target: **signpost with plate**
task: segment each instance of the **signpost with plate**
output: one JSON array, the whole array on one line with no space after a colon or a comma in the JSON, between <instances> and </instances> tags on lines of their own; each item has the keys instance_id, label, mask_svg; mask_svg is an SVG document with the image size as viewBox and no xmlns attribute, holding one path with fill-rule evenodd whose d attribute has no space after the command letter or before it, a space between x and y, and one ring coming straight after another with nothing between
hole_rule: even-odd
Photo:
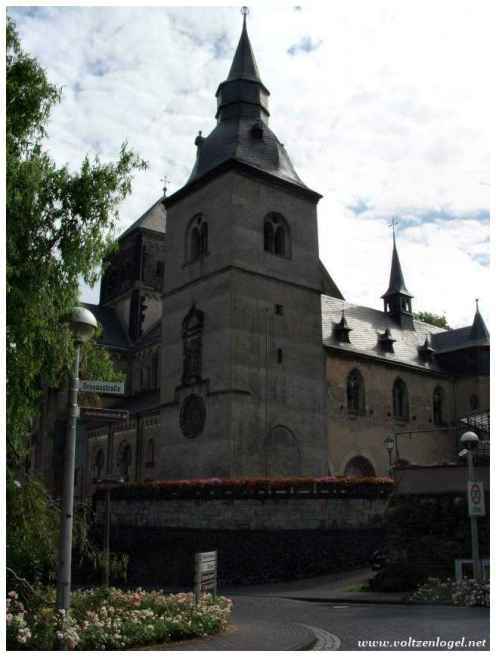
<instances>
[{"instance_id":1,"label":"signpost with plate","mask_svg":"<svg viewBox=\"0 0 496 657\"><path fill-rule=\"evenodd\" d=\"M485 516L485 504L483 482L481 481L468 481L468 508L469 516L474 517L478 517Z\"/></svg>"},{"instance_id":2,"label":"signpost with plate","mask_svg":"<svg viewBox=\"0 0 496 657\"><path fill-rule=\"evenodd\" d=\"M124 395L125 391L125 382L112 382L102 381L80 380L79 385L79 392L88 392L100 394L119 395Z\"/></svg>"},{"instance_id":3,"label":"signpost with plate","mask_svg":"<svg viewBox=\"0 0 496 657\"><path fill-rule=\"evenodd\" d=\"M196 553L195 556L195 575L194 579L195 587L195 596L196 604L198 604L201 593L211 593L215 596L217 593L217 551L210 551L212 552Z\"/></svg>"},{"instance_id":4,"label":"signpost with plate","mask_svg":"<svg viewBox=\"0 0 496 657\"><path fill-rule=\"evenodd\" d=\"M105 422L105 423L118 422L127 422L129 419L129 411L127 410L92 407L80 407L80 413L82 419Z\"/></svg>"}]
</instances>

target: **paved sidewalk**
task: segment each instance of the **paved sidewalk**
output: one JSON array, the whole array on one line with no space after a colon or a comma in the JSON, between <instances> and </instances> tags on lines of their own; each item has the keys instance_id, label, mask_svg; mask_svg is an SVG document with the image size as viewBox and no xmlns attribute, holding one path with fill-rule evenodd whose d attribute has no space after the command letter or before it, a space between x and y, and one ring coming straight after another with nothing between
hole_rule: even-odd
<instances>
[{"instance_id":1,"label":"paved sidewalk","mask_svg":"<svg viewBox=\"0 0 496 657\"><path fill-rule=\"evenodd\" d=\"M239 622L231 625L225 633L208 637L148 647L142 650L171 651L289 651L312 650L317 640L316 635L308 628L302 625L294 623L290 624L266 623L258 621L256 622Z\"/></svg>"}]
</instances>

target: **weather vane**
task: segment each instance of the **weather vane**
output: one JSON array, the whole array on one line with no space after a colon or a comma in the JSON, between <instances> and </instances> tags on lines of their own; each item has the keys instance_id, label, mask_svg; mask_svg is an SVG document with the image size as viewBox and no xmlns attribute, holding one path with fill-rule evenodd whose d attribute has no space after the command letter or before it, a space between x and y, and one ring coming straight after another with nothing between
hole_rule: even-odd
<instances>
[{"instance_id":1,"label":"weather vane","mask_svg":"<svg viewBox=\"0 0 496 657\"><path fill-rule=\"evenodd\" d=\"M477 298L475 299L476 305L476 310L478 313L479 309L479 298Z\"/></svg>"}]
</instances>

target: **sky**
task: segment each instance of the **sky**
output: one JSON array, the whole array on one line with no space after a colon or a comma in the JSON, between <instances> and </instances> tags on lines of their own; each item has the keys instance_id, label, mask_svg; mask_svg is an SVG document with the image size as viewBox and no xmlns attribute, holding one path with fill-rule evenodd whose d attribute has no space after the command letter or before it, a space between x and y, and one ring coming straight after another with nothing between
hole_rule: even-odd
<instances>
[{"instance_id":1,"label":"sky","mask_svg":"<svg viewBox=\"0 0 496 657\"><path fill-rule=\"evenodd\" d=\"M381 297L388 285L392 245L391 219L398 218L397 243L406 283L414 298L414 310L445 314L453 328L472 323L477 296L483 316L489 321L490 282L489 273L489 111L489 81L494 77L489 65L490 21L483 2L449 2L350 0L343 2L288 4L251 4L247 28L262 79L270 91L270 125L287 150L301 179L324 196L318 207L320 256L348 302L382 308ZM195 162L194 140L200 129L205 136L215 127L216 88L227 76L241 30L240 7L37 7L13 7L8 12L16 21L23 47L40 61L50 81L63 88L62 101L51 114L47 147L58 164L77 169L85 154L115 161L124 139L150 164L147 171L136 175L132 194L120 207L120 230L124 230L160 197L165 175L169 195L184 185ZM82 301L98 302L98 288L82 288Z\"/></svg>"}]
</instances>

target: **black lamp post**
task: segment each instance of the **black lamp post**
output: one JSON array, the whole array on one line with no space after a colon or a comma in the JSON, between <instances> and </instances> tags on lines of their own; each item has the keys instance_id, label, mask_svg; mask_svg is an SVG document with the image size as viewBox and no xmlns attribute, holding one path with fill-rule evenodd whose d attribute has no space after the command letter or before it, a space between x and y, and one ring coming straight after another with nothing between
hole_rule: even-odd
<instances>
[{"instance_id":1,"label":"black lamp post","mask_svg":"<svg viewBox=\"0 0 496 657\"><path fill-rule=\"evenodd\" d=\"M384 446L386 450L388 453L389 469L388 471L390 476L392 476L392 452L394 448L395 442L394 437L390 434L388 434L385 439L384 442Z\"/></svg>"}]
</instances>

